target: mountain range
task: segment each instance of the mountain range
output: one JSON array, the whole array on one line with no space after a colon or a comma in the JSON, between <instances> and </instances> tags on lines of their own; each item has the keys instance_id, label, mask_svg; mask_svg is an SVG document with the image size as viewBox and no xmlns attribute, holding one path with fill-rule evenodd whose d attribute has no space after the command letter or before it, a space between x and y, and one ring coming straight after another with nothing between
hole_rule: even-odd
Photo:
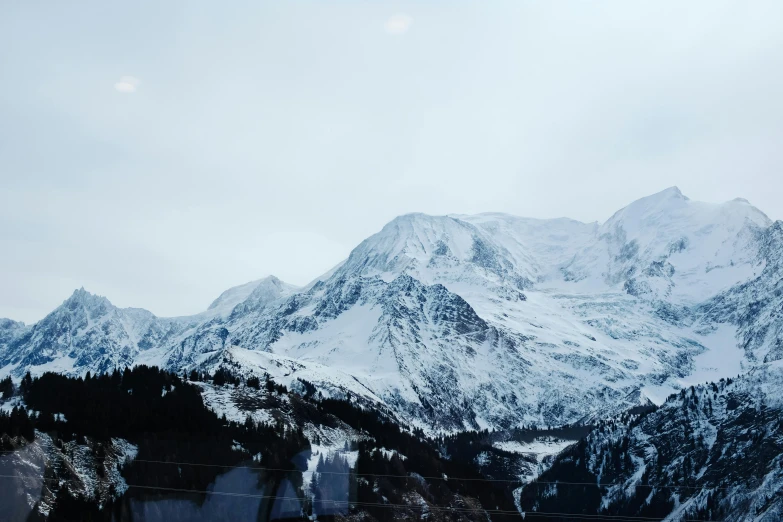
<instances>
[{"instance_id":1,"label":"mountain range","mask_svg":"<svg viewBox=\"0 0 783 522\"><path fill-rule=\"evenodd\" d=\"M674 187L631 203L601 224L564 219L531 219L496 213L440 216L410 214L398 217L358 245L345 261L305 287L296 287L271 276L224 291L202 314L164 319L142 309L114 307L109 300L80 289L36 325L0 319L0 378L53 371L70 375L101 372L139 364L154 365L179 373L195 369L213 371L224 365L247 375L267 375L292 389L314 385L324 396L351 397L384 407L406 423L433 432L591 422L639 405L661 404L681 388L747 372L783 358L783 222L774 222L742 198L719 204L692 201Z\"/></svg>"}]
</instances>

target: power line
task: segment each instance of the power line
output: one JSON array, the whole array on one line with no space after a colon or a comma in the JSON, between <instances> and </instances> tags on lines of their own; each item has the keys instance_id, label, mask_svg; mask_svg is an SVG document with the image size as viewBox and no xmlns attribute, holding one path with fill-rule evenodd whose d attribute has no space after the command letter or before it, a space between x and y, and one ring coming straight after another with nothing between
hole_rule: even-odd
<instances>
[{"instance_id":1,"label":"power line","mask_svg":"<svg viewBox=\"0 0 783 522\"><path fill-rule=\"evenodd\" d=\"M384 474L375 474L371 473L363 474L348 472L326 471L312 471L318 474L343 475L359 477L371 477L415 479L419 478L429 480L458 481L493 482L529 485L537 484L550 485L592 486L601 487L647 487L664 489L668 488L679 489L677 488L695 489L728 490L733 489L726 487L711 487L685 486L669 486L645 484L637 484L626 486L622 484L604 484L589 482L545 481L533 481L526 483L519 479L497 479L479 478L423 476ZM264 471L287 472L296 472L303 473L309 470L281 468L274 468L259 466L237 466L169 461L142 459L132 459L132 462L138 462L207 467L216 467L229 469L244 469Z\"/></svg>"},{"instance_id":2,"label":"power line","mask_svg":"<svg viewBox=\"0 0 783 522\"><path fill-rule=\"evenodd\" d=\"M429 510L455 512L468 512L473 513L478 512L490 514L523 515L520 511L512 510L489 509L481 508L466 508L443 506L397 504L365 502L345 500L338 500L321 499L312 501L316 503L328 503L336 505L345 505L348 509L352 506L374 507ZM285 497L273 495L258 495L246 493L196 490L181 488L175 488L126 484L128 488L211 495L224 496L238 498L248 498L264 500L288 500L301 502L304 498L298 497ZM569 513L525 511L524 515L548 517L561 517L578 518L594 520L611 520L619 522L641 522L662 521L662 518L635 516L599 514L581 514ZM689 519L681 519L682 522L719 522L709 520ZM17 475L0 475L0 478L13 478L20 479L25 478ZM56 480L54 479L41 479L45 480Z\"/></svg>"},{"instance_id":3,"label":"power line","mask_svg":"<svg viewBox=\"0 0 783 522\"><path fill-rule=\"evenodd\" d=\"M622 484L583 482L557 481L541 481L535 480L525 483L519 479L501 479L431 476L422 476L366 473L362 474L350 472L324 471L313 471L313 473L343 476L387 478L415 479L419 478L427 480L460 481L519 484L523 486L539 485L588 486L610 488L614 487L629 488L646 487L656 489L681 489L704 490L716 490L729 491L734 488L716 486L712 487L700 486L675 485L635 484L626 485ZM309 470L265 467L261 466L243 466L185 462L147 459L130 459L131 463L135 462L204 467L213 467L227 469L244 469L260 471L295 473L303 473ZM1 453L15 453L10 451Z\"/></svg>"},{"instance_id":4,"label":"power line","mask_svg":"<svg viewBox=\"0 0 783 522\"><path fill-rule=\"evenodd\" d=\"M285 468L275 468L259 466L236 466L168 461L140 459L133 459L132 462L138 462L168 464L204 467L235 468L264 471L287 472L296 472L303 473L309 470L304 470ZM411 475L373 474L361 474L349 472L327 471L312 471L318 474L343 475L363 477L402 478L408 479L417 478ZM485 482L505 482L520 483L520 480L506 479L468 478L421 476L419 477L423 479L434 480L474 481Z\"/></svg>"}]
</instances>

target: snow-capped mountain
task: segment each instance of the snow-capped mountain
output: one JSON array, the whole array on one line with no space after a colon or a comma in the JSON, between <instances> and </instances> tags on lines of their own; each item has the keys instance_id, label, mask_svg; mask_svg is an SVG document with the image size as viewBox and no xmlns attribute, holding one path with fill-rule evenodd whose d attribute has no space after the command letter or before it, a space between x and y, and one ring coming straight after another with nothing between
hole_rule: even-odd
<instances>
[{"instance_id":1,"label":"snow-capped mountain","mask_svg":"<svg viewBox=\"0 0 783 522\"><path fill-rule=\"evenodd\" d=\"M269 302L292 293L296 288L272 276L224 291L205 312L192 316L169 318L159 318L147 310L132 308L118 309L104 297L93 295L82 288L77 290L59 307L35 325L29 326L6 320L0 324L0 363L16 375L31 368L37 373L52 371L67 373L102 372L143 362L146 355L164 350L170 352L195 344L206 344L213 349L224 344L221 331L212 328L225 321L235 308L241 305L253 310L261 308ZM209 332L216 337L205 338L203 331Z\"/></svg>"},{"instance_id":2,"label":"snow-capped mountain","mask_svg":"<svg viewBox=\"0 0 783 522\"><path fill-rule=\"evenodd\" d=\"M131 364L154 364L175 370L230 364L248 373L268 374L289 385L303 379L331 394L350 394L388 406L405 421L430 429L450 430L490 426L509 427L524 422L559 424L589 419L650 401L661 403L668 394L684 386L728 376L778 356L783 332L780 318L781 226L742 199L716 205L691 201L674 187L630 204L599 226L566 219L540 220L497 214L434 216L412 214L398 217L356 247L345 262L304 288L295 288L271 277L225 291L203 314L180 318L159 318L143 310L114 308L106 299L78 291L44 320L30 327L11 322L0 324L0 375L51 370L73 373L104 370Z\"/></svg>"}]
</instances>

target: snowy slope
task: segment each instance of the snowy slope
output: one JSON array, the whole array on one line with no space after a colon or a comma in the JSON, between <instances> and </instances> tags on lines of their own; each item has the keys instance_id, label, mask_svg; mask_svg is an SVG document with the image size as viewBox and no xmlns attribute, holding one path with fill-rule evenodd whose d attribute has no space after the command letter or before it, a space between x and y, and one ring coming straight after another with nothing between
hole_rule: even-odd
<instances>
[{"instance_id":1,"label":"snowy slope","mask_svg":"<svg viewBox=\"0 0 783 522\"><path fill-rule=\"evenodd\" d=\"M579 253L563 270L568 280L594 279L612 285L623 284L630 293L667 299L673 302L698 303L738 283L756 275L760 268L755 257L759 249L758 235L772 223L767 216L744 200L737 199L721 204L713 204L690 201L676 187L672 187L660 193L643 198L620 210L598 229L598 239Z\"/></svg>"},{"instance_id":2,"label":"snowy slope","mask_svg":"<svg viewBox=\"0 0 783 522\"><path fill-rule=\"evenodd\" d=\"M720 204L695 203L674 187L630 204L602 224L586 224L567 219L540 220L497 214L434 216L413 213L395 219L355 248L347 260L301 290L271 277L226 291L204 313L185 318L158 318L143 310L117 309L104 299L79 291L43 321L31 327L10 323L0 327L0 373L53 370L74 373L103 370L128 364L156 364L175 370L233 364L289 382L301 377L332 395L351 393L392 409L405 422L436 430L514 426L524 422L556 424L595 419L631 406L662 401L667 395L683 386L738 373L778 357L781 347L780 291L781 227L742 199Z\"/></svg>"},{"instance_id":3,"label":"snowy slope","mask_svg":"<svg viewBox=\"0 0 783 522\"><path fill-rule=\"evenodd\" d=\"M103 443L90 438L84 438L82 442L55 440L46 433L36 432L35 441L14 451L0 453L0 474L5 478L4 487L0 489L0 502L3 520L28 520L27 516L36 511L30 519L37 515L47 516L53 507L57 493L61 490L68 490L74 497L79 496L89 501L102 502L115 498L129 489L121 473L122 467L137 454L137 448L123 439L115 438ZM8 477L16 477L10 482Z\"/></svg>"},{"instance_id":4,"label":"snowy slope","mask_svg":"<svg viewBox=\"0 0 783 522\"><path fill-rule=\"evenodd\" d=\"M684 520L752 520L762 522L779 521L783 515L783 393L783 366L776 362L758 367L732 382L725 380L684 390L670 397L660 409L643 416L625 415L603 424L579 443L558 456L550 469L540 476L541 485L534 483L522 491L521 507L528 512L557 510L561 512L655 518L674 522ZM572 485L552 486L555 481L609 484L610 486L575 489Z\"/></svg>"},{"instance_id":5,"label":"snowy slope","mask_svg":"<svg viewBox=\"0 0 783 522\"><path fill-rule=\"evenodd\" d=\"M764 231L759 237L758 263L764 267L759 275L728 290L713 297L698 307L699 321L708 327L716 323L729 323L737 327L740 347L744 349L747 358L755 362L770 362L783 360L783 222L778 221Z\"/></svg>"}]
</instances>

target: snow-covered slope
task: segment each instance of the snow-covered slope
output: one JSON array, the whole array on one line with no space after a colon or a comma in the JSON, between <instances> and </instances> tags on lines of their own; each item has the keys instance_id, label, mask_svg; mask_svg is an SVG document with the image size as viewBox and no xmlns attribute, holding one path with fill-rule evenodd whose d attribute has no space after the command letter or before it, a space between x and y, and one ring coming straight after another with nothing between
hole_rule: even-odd
<instances>
[{"instance_id":1,"label":"snow-covered slope","mask_svg":"<svg viewBox=\"0 0 783 522\"><path fill-rule=\"evenodd\" d=\"M611 285L624 284L629 293L691 304L702 301L756 275L760 268L757 259L759 234L772 224L768 217L744 200L737 199L721 204L702 203L689 200L675 186L660 193L643 198L617 212L598 229L598 239L580 252L563 270L567 280L598 280Z\"/></svg>"},{"instance_id":2,"label":"snow-covered slope","mask_svg":"<svg viewBox=\"0 0 783 522\"><path fill-rule=\"evenodd\" d=\"M558 456L552 467L522 492L521 508L531 514L536 511L612 516L641 517L675 522L685 520L749 520L771 522L783 519L783 399L783 367L779 361L758 367L734 381L730 379L686 389L670 397L658 410L642 416L626 415L611 420L592 432L582 441ZM570 484L552 485L558 481L597 484L591 487L576 487Z\"/></svg>"},{"instance_id":3,"label":"snow-covered slope","mask_svg":"<svg viewBox=\"0 0 783 522\"><path fill-rule=\"evenodd\" d=\"M302 377L330 394L351 394L388 406L407 422L431 429L453 430L491 426L508 427L524 422L557 424L597 418L630 406L660 401L680 387L737 373L775 357L781 343L780 294L781 227L742 199L720 204L695 203L673 188L632 203L602 224L586 224L567 219L539 220L499 214L436 216L409 214L395 219L355 248L346 261L301 290L269 277L223 293L205 313L186 318L159 318L142 310L117 309L104 299L79 291L45 319L31 328L15 323L0 327L0 373L103 370L128 364L156 364L175 370L231 364L289 381Z\"/></svg>"},{"instance_id":4,"label":"snow-covered slope","mask_svg":"<svg viewBox=\"0 0 783 522\"><path fill-rule=\"evenodd\" d=\"M698 307L699 321L707 326L717 323L731 323L737 327L740 347L744 349L747 358L755 362L770 362L783 360L783 222L777 221L761 233L759 237L760 248L756 251L757 263L764 268L760 274L710 299Z\"/></svg>"},{"instance_id":5,"label":"snow-covered slope","mask_svg":"<svg viewBox=\"0 0 783 522\"><path fill-rule=\"evenodd\" d=\"M36 441L13 451L0 452L0 473L6 480L4 487L0 488L0 502L3 520L35 520L50 514L59 490L67 490L71 495L99 503L113 499L126 491L129 487L121 474L122 467L137 454L137 448L123 439L115 438L103 443L90 438L83 438L81 442L57 440L45 433L36 432ZM14 477L14 481L7 481L8 477Z\"/></svg>"}]
</instances>

